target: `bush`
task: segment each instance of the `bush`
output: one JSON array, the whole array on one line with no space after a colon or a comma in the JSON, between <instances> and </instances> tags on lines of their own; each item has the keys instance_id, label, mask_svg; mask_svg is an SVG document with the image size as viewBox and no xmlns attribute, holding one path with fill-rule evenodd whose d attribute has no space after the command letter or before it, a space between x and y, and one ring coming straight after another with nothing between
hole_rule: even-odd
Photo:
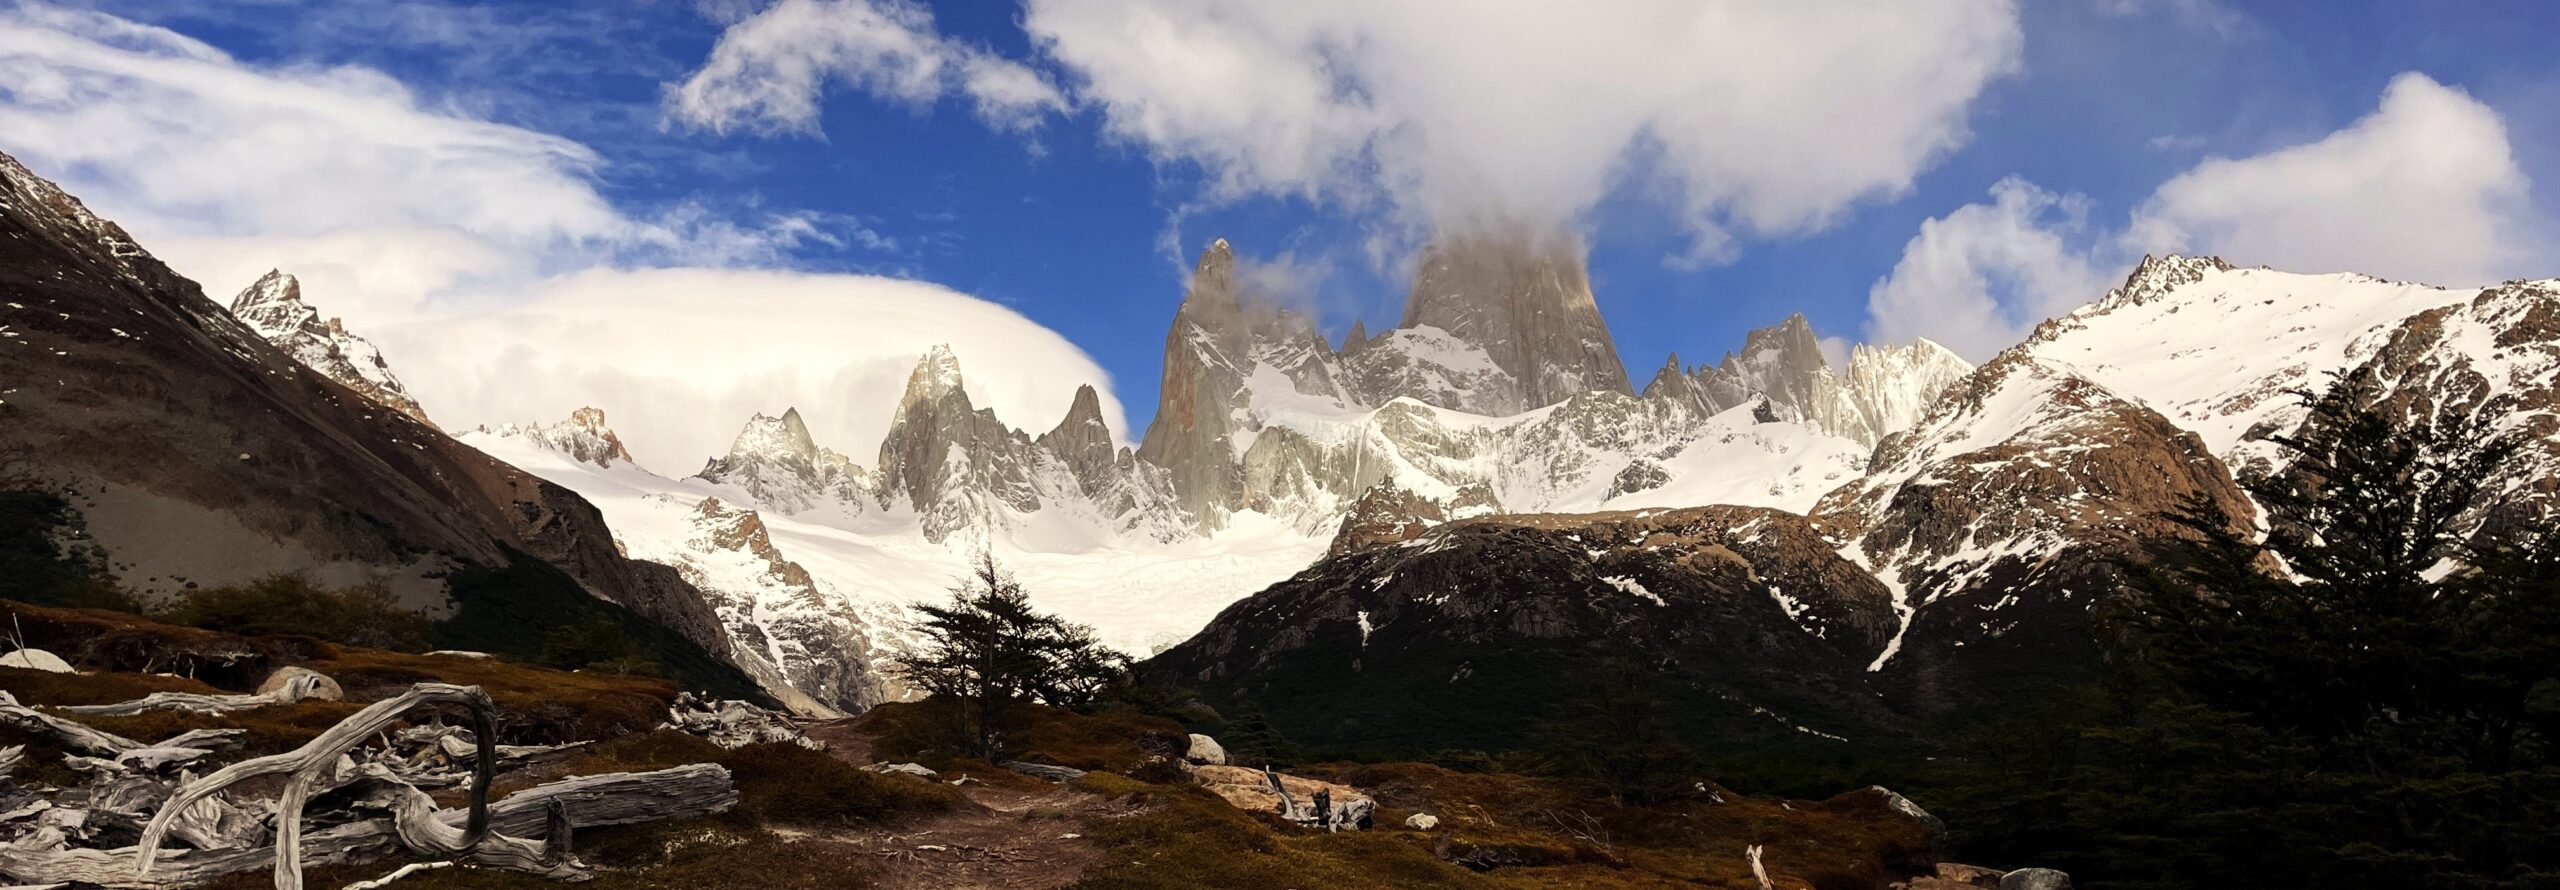
<instances>
[{"instance_id":1,"label":"bush","mask_svg":"<svg viewBox=\"0 0 2560 890\"><path fill-rule=\"evenodd\" d=\"M94 550L63 539L72 531L70 506L59 496L45 491L0 490L0 598L50 605L140 611L139 601L117 584Z\"/></svg>"},{"instance_id":2,"label":"bush","mask_svg":"<svg viewBox=\"0 0 2560 890\"><path fill-rule=\"evenodd\" d=\"M741 797L737 814L752 821L791 824L835 824L876 822L907 814L945 811L956 805L962 796L949 786L923 783L910 778L866 772L827 753L780 742L724 750L696 736L665 730L611 740L594 748L598 766L621 770L652 770L693 763L714 762L729 767Z\"/></svg>"},{"instance_id":3,"label":"bush","mask_svg":"<svg viewBox=\"0 0 2560 890\"><path fill-rule=\"evenodd\" d=\"M400 651L425 651L431 641L432 623L421 614L401 607L385 587L375 584L340 590L326 589L299 572L269 576L246 584L199 591L173 604L159 617L171 622L220 631L250 635L282 634L307 636L348 645Z\"/></svg>"}]
</instances>

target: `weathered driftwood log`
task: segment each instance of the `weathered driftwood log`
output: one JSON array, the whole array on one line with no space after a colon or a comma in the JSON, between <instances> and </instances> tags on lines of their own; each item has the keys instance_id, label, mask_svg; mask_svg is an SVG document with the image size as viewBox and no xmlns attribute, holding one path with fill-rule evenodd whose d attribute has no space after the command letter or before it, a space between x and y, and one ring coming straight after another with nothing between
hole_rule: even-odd
<instances>
[{"instance_id":1,"label":"weathered driftwood log","mask_svg":"<svg viewBox=\"0 0 2560 890\"><path fill-rule=\"evenodd\" d=\"M554 802L578 827L595 827L711 815L728 810L737 802L737 794L727 769L709 762L644 773L619 773L577 777L518 792L489 806L489 830L516 837L544 837ZM0 879L39 882L84 882L108 887L162 890L191 886L222 875L271 867L278 857L271 847L176 851L160 854L149 877L139 875L140 847L109 851L82 849L43 852L0 849ZM394 817L356 821L305 834L301 857L309 863L339 863L390 856L403 848ZM466 809L443 809L435 811L434 820L458 834L470 819Z\"/></svg>"},{"instance_id":2,"label":"weathered driftwood log","mask_svg":"<svg viewBox=\"0 0 2560 890\"><path fill-rule=\"evenodd\" d=\"M130 716L154 710L182 710L194 713L215 715L286 703L282 698L272 695L244 694L205 694L182 692L156 692L139 699L109 704L95 705L59 706L55 710L87 716Z\"/></svg>"},{"instance_id":3,"label":"weathered driftwood log","mask_svg":"<svg viewBox=\"0 0 2560 890\"><path fill-rule=\"evenodd\" d=\"M465 847L477 844L488 831L488 790L495 768L493 704L480 688L422 682L401 695L375 703L335 725L295 751L241 761L179 788L144 830L137 867L139 876L146 879L177 815L193 804L250 777L288 772L292 774L279 799L275 822L276 842L275 882L279 890L301 890L301 839L303 809L320 784L332 778L343 754L373 736L387 730L415 708L458 704L469 711L481 749L472 788Z\"/></svg>"},{"instance_id":4,"label":"weathered driftwood log","mask_svg":"<svg viewBox=\"0 0 2560 890\"><path fill-rule=\"evenodd\" d=\"M94 729L78 723L49 715L21 705L12 694L0 689L0 724L28 733L52 737L66 746L109 758L129 750L146 747L143 743Z\"/></svg>"}]
</instances>

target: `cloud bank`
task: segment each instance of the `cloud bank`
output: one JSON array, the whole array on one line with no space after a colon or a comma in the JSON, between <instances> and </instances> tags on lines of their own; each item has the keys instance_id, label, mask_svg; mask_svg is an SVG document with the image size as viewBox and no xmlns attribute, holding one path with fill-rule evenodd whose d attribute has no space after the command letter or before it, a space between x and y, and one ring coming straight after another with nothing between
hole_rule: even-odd
<instances>
[{"instance_id":1,"label":"cloud bank","mask_svg":"<svg viewBox=\"0 0 2560 890\"><path fill-rule=\"evenodd\" d=\"M499 422L556 421L584 403L604 408L637 456L659 471L682 474L720 452L749 413L798 406L827 444L868 460L916 358L937 342L956 346L974 398L1017 426L1040 431L1064 415L1077 384L1095 384L1116 431L1128 435L1107 374L1068 341L1006 308L931 284L871 276L806 274L761 268L800 243L834 238L814 216L783 215L741 224L691 206L641 211L617 206L598 189L601 156L573 140L437 109L394 79L368 67L255 67L175 32L93 12L30 5L0 10L0 148L63 184L221 302L273 266L302 277L307 298L376 342L433 417L452 429Z\"/></svg>"},{"instance_id":2,"label":"cloud bank","mask_svg":"<svg viewBox=\"0 0 2560 890\"><path fill-rule=\"evenodd\" d=\"M1993 187L1991 203L1969 205L1923 224L1890 274L1869 291L1867 336L1889 342L1927 335L1978 362L2024 336L2038 321L2093 300L2143 253L2216 254L2237 263L2306 272L2350 271L2445 285L2473 285L2529 273L2546 226L2527 206L2528 179L2518 167L2502 120L2494 108L2415 71L2393 78L2372 113L2318 140L2241 158L2211 157L2164 182L2114 230L2093 233L2085 224L2085 200L2073 195L2056 195L2014 177Z\"/></svg>"},{"instance_id":3,"label":"cloud bank","mask_svg":"<svg viewBox=\"0 0 2560 890\"><path fill-rule=\"evenodd\" d=\"M669 94L673 117L711 127L747 122L785 131L814 129L824 85L835 81L901 103L965 94L998 126L1018 126L1019 115L1081 108L1099 116L1104 132L1164 166L1198 171L1212 203L1261 196L1303 198L1403 231L1494 218L1570 225L1616 191L1635 189L1672 211L1690 236L1693 261L1730 257L1738 237L1795 235L1825 227L1856 203L1905 193L1916 175L1968 138L1965 115L1988 83L2016 68L2022 36L2010 0L1911 0L1887 4L1838 0L1625 0L1600 9L1534 0L1490 0L1454 6L1329 0L1203 2L1199 0L1026 0L1023 26L1066 93L1049 92L1047 75L931 33L931 19L903 0L784 0L730 28L704 66Z\"/></svg>"}]
</instances>

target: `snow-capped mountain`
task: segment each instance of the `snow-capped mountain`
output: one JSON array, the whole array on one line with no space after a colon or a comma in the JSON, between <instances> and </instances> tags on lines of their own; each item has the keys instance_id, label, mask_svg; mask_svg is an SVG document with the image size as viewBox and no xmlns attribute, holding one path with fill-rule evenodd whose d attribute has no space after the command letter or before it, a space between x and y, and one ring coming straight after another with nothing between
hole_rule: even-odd
<instances>
[{"instance_id":1,"label":"snow-capped mountain","mask_svg":"<svg viewBox=\"0 0 2560 890\"><path fill-rule=\"evenodd\" d=\"M783 513L794 514L832 507L855 513L878 508L878 481L876 475L843 454L817 446L797 408L788 408L778 417L757 413L746 422L726 455L709 460L697 476L708 481L738 485L751 495L754 502Z\"/></svg>"},{"instance_id":2,"label":"snow-capped mountain","mask_svg":"<svg viewBox=\"0 0 2560 890\"><path fill-rule=\"evenodd\" d=\"M1645 394L1691 404L1710 414L1761 400L1780 419L1811 424L1824 432L1873 447L1883 436L1913 425L1939 393L1974 367L1947 348L1923 338L1905 346L1855 346L1845 376L1833 372L1807 319L1798 313L1777 326L1750 331L1741 353L1727 353L1719 364L1684 368L1675 353L1647 386Z\"/></svg>"},{"instance_id":3,"label":"snow-capped mountain","mask_svg":"<svg viewBox=\"0 0 2560 890\"><path fill-rule=\"evenodd\" d=\"M1880 378L1960 377L1926 403L1865 396L1887 424L1861 468L1809 509L1818 545L1775 554L1743 546L1764 540L1739 528L1660 534L1598 534L1616 516L1522 517L1446 509L1422 522L1400 514L1401 489L1358 502L1359 534L1307 573L1238 604L1155 668L1206 690L1251 690L1279 731L1316 738L1369 738L1377 723L1344 724L1368 703L1413 700L1406 667L1432 674L1433 695L1466 696L1471 678L1494 677L1504 694L1578 667L1574 656L1538 655L1563 638L1566 653L1613 651L1659 634L1704 640L1745 615L1662 612L1638 620L1608 613L1597 567L1667 554L1723 562L1747 579L1839 560L1878 586L1835 606L1892 620L1854 667L1814 655L1840 652L1840 640L1811 625L1766 658L1797 670L1732 686L1740 671L1692 670L1667 659L1663 679L1715 700L1741 699L1810 735L1846 743L1868 731L1890 746L1898 730L1862 708L1875 701L1922 721L1954 720L2096 669L2086 618L2159 543L2194 533L2170 518L2196 504L2232 532L2248 533L2260 519L2234 474L2282 472L2284 456L2269 437L2297 433L2306 413L2291 390L2322 387L2327 372L2356 368L2382 382L2379 404L2410 420L2480 411L2535 438L2502 472L2501 502L2475 523L2552 515L2560 480L2560 282L2511 282L2480 289L2429 288L2348 274L2304 275L2234 267L2216 258L2147 259L2117 288L1970 372L1930 357L1931 345L1863 352L1837 393ZM1753 337L1742 353L1708 369L1665 368L1645 401L1709 406L1714 388L1747 380L1759 418L1807 417L1821 431L1825 388L1809 331L1791 323ZM1490 697L1475 728L1498 740L1531 731ZM1576 549L1542 548L1522 528L1581 522ZM1496 559L1490 537L1519 555L1497 573L1477 574L1457 564ZM1418 556L1456 551L1469 556L1444 566ZM1926 404L1906 430L1888 428L1916 404ZM1652 576L1626 575L1632 585L1662 595ZM1470 489L1456 503L1479 506L1492 492ZM1706 736L1749 727L1721 717ZM1554 604L1546 590L1592 591ZM1290 640L1286 653L1249 643ZM1322 690L1301 700L1275 690Z\"/></svg>"},{"instance_id":4,"label":"snow-capped mountain","mask_svg":"<svg viewBox=\"0 0 2560 890\"><path fill-rule=\"evenodd\" d=\"M636 463L619 438L607 424L605 414L601 409L590 406L577 409L564 421L552 424L503 424L494 428L484 425L473 432L504 437L520 437L536 441L577 461L605 467Z\"/></svg>"},{"instance_id":5,"label":"snow-capped mountain","mask_svg":"<svg viewBox=\"0 0 2560 890\"><path fill-rule=\"evenodd\" d=\"M423 424L434 425L392 371L377 348L365 339L348 331L338 317L323 318L319 310L303 300L299 280L279 270L272 270L235 296L229 311L259 335L312 370L351 389L369 399Z\"/></svg>"},{"instance_id":6,"label":"snow-capped mountain","mask_svg":"<svg viewBox=\"0 0 2560 890\"><path fill-rule=\"evenodd\" d=\"M1243 287L1230 246L1220 240L1202 255L1168 340L1160 408L1138 455L1169 470L1182 505L1209 531L1235 511L1255 511L1312 532L1333 527L1373 486L1392 485L1395 494L1370 505L1437 500L1444 515L1461 491L1481 486L1493 512L1582 511L1636 506L1735 503L1805 509L1824 491L1854 475L1868 440L1917 418L1914 409L1971 367L1927 341L1900 349L1863 350L1848 384L1830 372L1803 319L1757 333L1733 366L1769 366L1751 374L1715 378L1716 393L1686 373L1668 373L1640 399L1632 397L1577 257L1570 249L1530 238L1449 238L1425 252L1406 314L1407 326L1372 336L1356 327L1339 350L1330 348L1308 320Z\"/></svg>"}]
</instances>

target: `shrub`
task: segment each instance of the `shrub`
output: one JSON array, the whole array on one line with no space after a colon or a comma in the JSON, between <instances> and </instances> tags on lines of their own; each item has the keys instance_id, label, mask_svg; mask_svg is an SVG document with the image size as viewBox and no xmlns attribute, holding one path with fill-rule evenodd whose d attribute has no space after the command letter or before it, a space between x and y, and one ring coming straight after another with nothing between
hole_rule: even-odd
<instances>
[{"instance_id":1,"label":"shrub","mask_svg":"<svg viewBox=\"0 0 2560 890\"><path fill-rule=\"evenodd\" d=\"M339 590L326 589L299 572L269 576L247 584L203 590L176 602L161 616L164 620L197 627L250 635L283 634L307 636L343 644L401 651L424 651L431 640L432 623L420 613L400 607L387 588L374 584Z\"/></svg>"}]
</instances>

